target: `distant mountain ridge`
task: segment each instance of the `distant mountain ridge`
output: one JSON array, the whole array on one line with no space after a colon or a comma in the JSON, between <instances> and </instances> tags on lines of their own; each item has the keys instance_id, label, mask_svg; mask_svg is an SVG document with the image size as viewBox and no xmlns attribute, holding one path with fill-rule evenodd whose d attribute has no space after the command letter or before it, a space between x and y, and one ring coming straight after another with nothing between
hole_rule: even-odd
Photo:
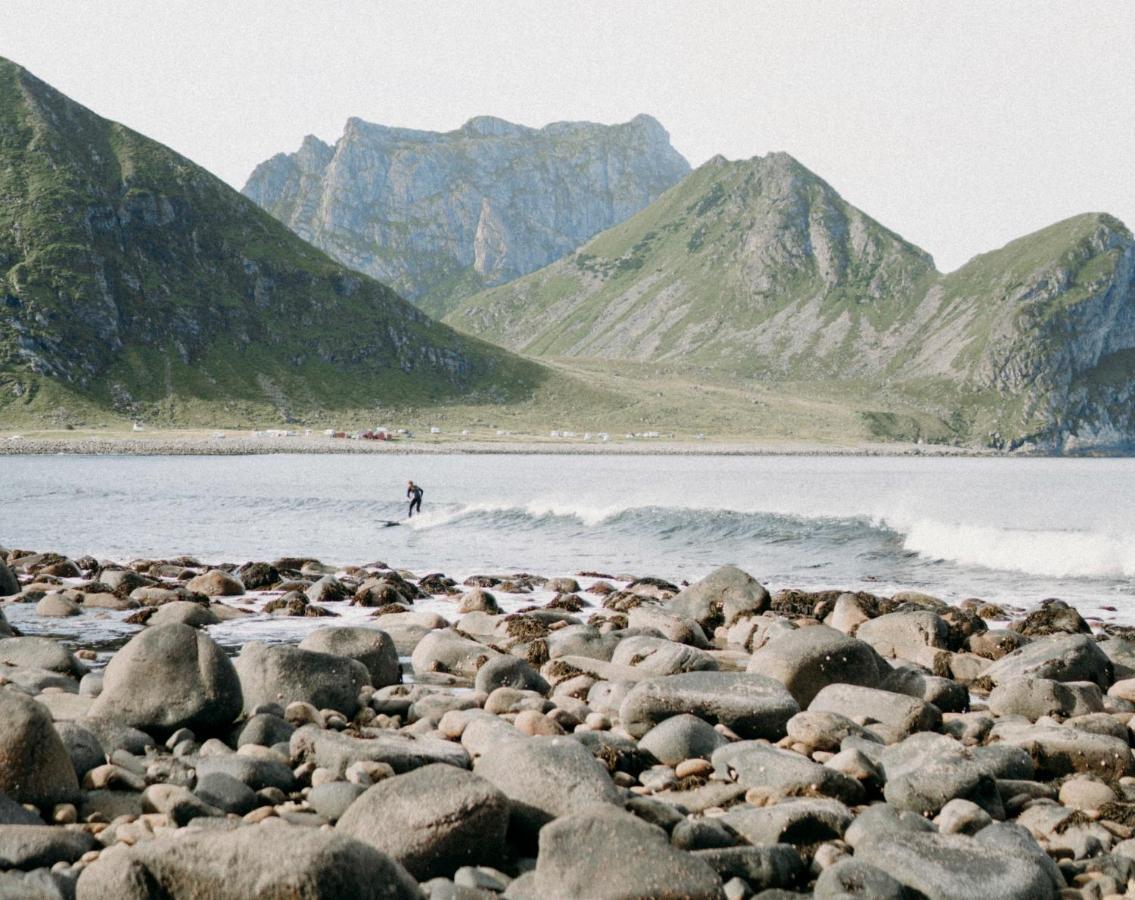
<instances>
[{"instance_id":1,"label":"distant mountain ridge","mask_svg":"<svg viewBox=\"0 0 1135 900\"><path fill-rule=\"evenodd\" d=\"M333 147L309 135L295 154L278 154L256 167L242 192L303 237L346 265L384 281L428 311L441 315L466 295L535 270L576 249L590 237L641 210L690 172L688 162L671 146L666 130L651 116L641 115L618 126L563 121L535 129L487 116L476 117L454 132L441 133L383 126L352 118Z\"/></svg>"},{"instance_id":2,"label":"distant mountain ridge","mask_svg":"<svg viewBox=\"0 0 1135 900\"><path fill-rule=\"evenodd\" d=\"M898 398L927 412L936 420L931 437L1012 447L1026 445L1052 450L1086 446L1135 446L1135 243L1123 223L1102 213L1071 218L977 258L950 275L937 272L930 256L845 202L833 188L785 153L743 161L711 160L636 216L599 235L576 252L526 277L469 297L445 320L470 333L530 355L677 364L710 369L768 382L856 383L881 400ZM872 422L882 436L924 436L881 409Z\"/></svg>"},{"instance_id":3,"label":"distant mountain ridge","mask_svg":"<svg viewBox=\"0 0 1135 900\"><path fill-rule=\"evenodd\" d=\"M47 416L82 403L159 420L245 421L393 402L479 396L489 399L519 396L542 377L540 368L433 322L387 287L332 261L218 179L171 150L77 104L12 62L0 60L0 416L35 409Z\"/></svg>"}]
</instances>

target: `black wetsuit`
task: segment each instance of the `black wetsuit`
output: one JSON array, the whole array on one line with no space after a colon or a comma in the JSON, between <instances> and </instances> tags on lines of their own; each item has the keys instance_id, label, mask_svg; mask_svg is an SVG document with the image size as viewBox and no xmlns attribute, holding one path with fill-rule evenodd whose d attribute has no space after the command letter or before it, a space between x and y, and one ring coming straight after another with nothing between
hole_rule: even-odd
<instances>
[{"instance_id":1,"label":"black wetsuit","mask_svg":"<svg viewBox=\"0 0 1135 900\"><path fill-rule=\"evenodd\" d=\"M411 488L407 489L407 497L410 498L409 509L408 514L411 518L416 509L420 515L423 491L420 486L415 485Z\"/></svg>"}]
</instances>

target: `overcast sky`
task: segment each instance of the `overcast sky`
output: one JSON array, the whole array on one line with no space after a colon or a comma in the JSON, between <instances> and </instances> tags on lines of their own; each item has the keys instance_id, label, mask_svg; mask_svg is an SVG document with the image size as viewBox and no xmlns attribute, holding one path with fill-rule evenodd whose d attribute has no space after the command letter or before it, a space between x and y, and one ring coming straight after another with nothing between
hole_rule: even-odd
<instances>
[{"instance_id":1,"label":"overcast sky","mask_svg":"<svg viewBox=\"0 0 1135 900\"><path fill-rule=\"evenodd\" d=\"M1135 2L899 2L683 2L660 0L585 2L366 2L355 0L0 0L0 52L98 112L162 141L240 188L256 163L278 152L295 150L308 132L334 142L348 116L394 125L449 131L479 113L537 126L565 118L619 123L643 111L658 117L693 166L718 153L737 159L785 149L830 182L845 198L933 254L943 270L1061 218L1088 210L1106 210L1135 225Z\"/></svg>"}]
</instances>

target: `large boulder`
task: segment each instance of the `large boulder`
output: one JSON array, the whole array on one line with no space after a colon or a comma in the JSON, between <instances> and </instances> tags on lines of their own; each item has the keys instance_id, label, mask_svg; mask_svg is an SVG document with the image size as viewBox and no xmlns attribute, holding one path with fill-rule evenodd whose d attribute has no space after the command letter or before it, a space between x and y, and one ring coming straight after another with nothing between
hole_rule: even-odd
<instances>
[{"instance_id":1,"label":"large boulder","mask_svg":"<svg viewBox=\"0 0 1135 900\"><path fill-rule=\"evenodd\" d=\"M855 859L884 871L914 894L933 900L985 900L995 897L999 900L1045 900L1056 895L1051 879L1044 868L1020 856L964 835L950 834L897 832L887 835L885 839L865 843L856 848Z\"/></svg>"},{"instance_id":2,"label":"large boulder","mask_svg":"<svg viewBox=\"0 0 1135 900\"><path fill-rule=\"evenodd\" d=\"M722 625L728 625L742 615L755 615L769 608L770 595L762 585L746 573L731 564L719 568L704 578L684 589L666 603L666 607L672 611L695 620L704 628L710 630Z\"/></svg>"},{"instance_id":3,"label":"large boulder","mask_svg":"<svg viewBox=\"0 0 1135 900\"><path fill-rule=\"evenodd\" d=\"M0 687L0 792L18 802L44 807L77 799L79 785L70 757L54 726L47 709L18 690Z\"/></svg>"},{"instance_id":4,"label":"large boulder","mask_svg":"<svg viewBox=\"0 0 1135 900\"><path fill-rule=\"evenodd\" d=\"M534 895L547 900L573 900L582 896L599 900L632 900L636 898L724 898L721 879L709 864L696 856L673 847L662 829L624 812L613 810L565 816L548 825L540 832Z\"/></svg>"},{"instance_id":5,"label":"large boulder","mask_svg":"<svg viewBox=\"0 0 1135 900\"><path fill-rule=\"evenodd\" d=\"M1074 682L1066 683L1043 678L1023 677L997 686L990 693L988 703L990 711L1000 716L1021 715L1034 721L1043 716L1060 716L1065 717L1103 712L1103 696L1098 685L1092 682Z\"/></svg>"},{"instance_id":6,"label":"large boulder","mask_svg":"<svg viewBox=\"0 0 1135 900\"><path fill-rule=\"evenodd\" d=\"M910 811L926 817L935 816L949 801L960 798L974 803L996 818L1003 818L1004 811L994 777L987 763L975 757L975 753L950 737L927 733L918 733L885 750L881 756L886 779L884 794L887 803L896 809Z\"/></svg>"},{"instance_id":7,"label":"large boulder","mask_svg":"<svg viewBox=\"0 0 1135 900\"><path fill-rule=\"evenodd\" d=\"M300 649L313 651L356 660L363 664L370 673L370 683L377 688L400 683L401 675L398 653L390 636L377 628L359 627L330 627L318 629L306 636L298 645Z\"/></svg>"},{"instance_id":8,"label":"large boulder","mask_svg":"<svg viewBox=\"0 0 1135 900\"><path fill-rule=\"evenodd\" d=\"M553 819L583 811L595 803L620 804L620 796L607 771L580 742L568 737L537 737L533 738L504 738L487 747L474 766L474 772L490 781L509 798L512 824L525 831L534 832Z\"/></svg>"},{"instance_id":9,"label":"large boulder","mask_svg":"<svg viewBox=\"0 0 1135 900\"><path fill-rule=\"evenodd\" d=\"M1106 734L1098 734L1067 726L1025 724L1019 721L1006 720L995 725L991 733L993 740L1025 750L1035 762L1038 776L1048 779L1058 778L1076 773L1092 774L1110 781L1128 774L1132 771L1132 756L1127 740Z\"/></svg>"},{"instance_id":10,"label":"large boulder","mask_svg":"<svg viewBox=\"0 0 1135 900\"><path fill-rule=\"evenodd\" d=\"M161 605L146 622L147 626L151 628L178 623L197 628L201 628L219 623L220 619L210 608L201 604L189 601L179 600Z\"/></svg>"},{"instance_id":11,"label":"large boulder","mask_svg":"<svg viewBox=\"0 0 1135 900\"><path fill-rule=\"evenodd\" d=\"M245 711L250 712L259 705L273 703L285 706L294 701L308 702L320 709L335 709L351 717L357 712L360 689L369 683L370 675L366 666L357 660L298 648L253 641L243 647L235 665L243 694Z\"/></svg>"},{"instance_id":12,"label":"large boulder","mask_svg":"<svg viewBox=\"0 0 1135 900\"><path fill-rule=\"evenodd\" d=\"M1111 661L1092 637L1078 634L1039 638L994 662L983 674L993 685L1004 684L1025 677L1044 678L1062 682L1092 681L1105 691L1114 679L1114 669Z\"/></svg>"},{"instance_id":13,"label":"large boulder","mask_svg":"<svg viewBox=\"0 0 1135 900\"><path fill-rule=\"evenodd\" d=\"M136 635L113 656L105 671L102 691L90 709L90 717L107 719L136 728L164 733L184 727L204 732L225 728L235 720L242 708L242 690L234 666L223 650L205 634L187 625L174 623L146 629Z\"/></svg>"},{"instance_id":14,"label":"large boulder","mask_svg":"<svg viewBox=\"0 0 1135 900\"><path fill-rule=\"evenodd\" d=\"M724 724L744 738L776 740L784 736L786 722L799 711L799 706L785 687L777 681L757 674L730 672L700 671L643 680L629 691L619 707L619 717L623 728L636 737L640 737L660 722L674 715L690 713L712 724Z\"/></svg>"},{"instance_id":15,"label":"large boulder","mask_svg":"<svg viewBox=\"0 0 1135 900\"><path fill-rule=\"evenodd\" d=\"M348 897L357 900L420 900L420 889L408 872L379 850L341 835L285 825L281 822L233 829L186 829L169 836L103 852L99 859L83 870L77 885L76 900L149 900L154 897L198 897L213 900L243 900L252 896L265 900L337 900Z\"/></svg>"},{"instance_id":16,"label":"large boulder","mask_svg":"<svg viewBox=\"0 0 1135 900\"><path fill-rule=\"evenodd\" d=\"M902 735L918 731L937 731L942 725L941 712L936 707L917 698L882 690L847 684L832 684L819 691L808 707L808 711L831 712L850 718L864 716L895 727Z\"/></svg>"},{"instance_id":17,"label":"large boulder","mask_svg":"<svg viewBox=\"0 0 1135 900\"><path fill-rule=\"evenodd\" d=\"M871 646L863 641L848 637L838 630L821 625L791 631L775 638L753 653L746 671L773 678L786 686L801 708L805 708L822 688L835 682L873 687L878 686L881 676L877 654Z\"/></svg>"},{"instance_id":18,"label":"large boulder","mask_svg":"<svg viewBox=\"0 0 1135 900\"><path fill-rule=\"evenodd\" d=\"M388 854L419 880L452 875L461 865L494 865L504 860L509 802L503 793L482 777L450 765L433 764L384 780L371 787L348 807L338 822L336 831L364 842Z\"/></svg>"}]
</instances>

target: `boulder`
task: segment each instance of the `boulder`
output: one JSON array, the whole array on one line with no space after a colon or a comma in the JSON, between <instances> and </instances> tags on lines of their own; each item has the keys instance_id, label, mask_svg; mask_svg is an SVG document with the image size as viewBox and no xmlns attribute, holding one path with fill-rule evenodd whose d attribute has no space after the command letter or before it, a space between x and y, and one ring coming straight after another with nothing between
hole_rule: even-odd
<instances>
[{"instance_id":1,"label":"boulder","mask_svg":"<svg viewBox=\"0 0 1135 900\"><path fill-rule=\"evenodd\" d=\"M684 589L666 603L667 608L678 614L695 620L704 628L711 631L721 625L727 626L742 615L754 615L769 609L770 597L768 591L752 577L734 566L728 565L719 568L704 578Z\"/></svg>"},{"instance_id":2,"label":"boulder","mask_svg":"<svg viewBox=\"0 0 1135 900\"><path fill-rule=\"evenodd\" d=\"M892 669L878 685L880 689L917 698L933 705L943 712L964 712L969 706L969 692L965 686L949 678L926 674L913 666L903 665Z\"/></svg>"},{"instance_id":3,"label":"boulder","mask_svg":"<svg viewBox=\"0 0 1135 900\"><path fill-rule=\"evenodd\" d=\"M869 644L847 636L835 629L820 624L789 632L773 639L754 652L747 668L748 672L767 676L784 684L800 706L805 708L820 690L830 684L841 683L873 687L878 686L881 676L877 654Z\"/></svg>"},{"instance_id":4,"label":"boulder","mask_svg":"<svg viewBox=\"0 0 1135 900\"><path fill-rule=\"evenodd\" d=\"M472 764L468 754L462 746L449 741L402 732L390 731L366 738L357 738L331 730L323 730L314 725L305 725L295 731L290 740L291 755L295 758L305 760L342 776L350 765L359 762L379 762L389 764L398 774L434 763L442 763L466 769Z\"/></svg>"},{"instance_id":5,"label":"boulder","mask_svg":"<svg viewBox=\"0 0 1135 900\"><path fill-rule=\"evenodd\" d=\"M279 743L287 743L296 729L294 725L280 716L269 713L259 713L242 722L235 731L233 744L238 748L246 744L252 744L269 747Z\"/></svg>"},{"instance_id":6,"label":"boulder","mask_svg":"<svg viewBox=\"0 0 1135 900\"><path fill-rule=\"evenodd\" d=\"M421 900L417 883L400 865L372 847L338 834L268 822L260 825L231 829L191 829L105 853L83 870L77 885L76 900L149 900L154 897L207 897L211 900L243 900L250 897L283 899L302 897L306 900L336 900L347 897L360 900Z\"/></svg>"},{"instance_id":7,"label":"boulder","mask_svg":"<svg viewBox=\"0 0 1135 900\"><path fill-rule=\"evenodd\" d=\"M203 594L209 597L238 596L245 594L245 586L236 578L221 570L212 570L193 578L185 585L189 591Z\"/></svg>"},{"instance_id":8,"label":"boulder","mask_svg":"<svg viewBox=\"0 0 1135 900\"><path fill-rule=\"evenodd\" d=\"M1095 734L1072 727L1039 724L1032 725L1010 720L996 723L990 737L1000 743L1024 749L1035 762L1037 775L1048 780L1076 773L1092 774L1107 780L1114 780L1130 773L1132 761L1131 751L1126 740L1103 734Z\"/></svg>"},{"instance_id":9,"label":"boulder","mask_svg":"<svg viewBox=\"0 0 1135 900\"><path fill-rule=\"evenodd\" d=\"M1078 612L1063 601L1052 600L1046 602L1039 608L1028 614L1024 620L1013 625L1013 629L1025 636L1034 637L1058 634L1091 634L1091 628Z\"/></svg>"},{"instance_id":10,"label":"boulder","mask_svg":"<svg viewBox=\"0 0 1135 900\"><path fill-rule=\"evenodd\" d=\"M593 811L559 818L541 830L535 874L535 895L546 900L572 900L579 897L614 900L629 900L633 898L725 898L720 877L706 861L671 846L665 831L624 812L614 810L598 813Z\"/></svg>"},{"instance_id":11,"label":"boulder","mask_svg":"<svg viewBox=\"0 0 1135 900\"><path fill-rule=\"evenodd\" d=\"M723 735L702 719L690 714L679 714L664 720L647 732L638 742L639 748L648 752L664 765L675 766L687 759L699 758L708 759L714 751L728 743Z\"/></svg>"},{"instance_id":12,"label":"boulder","mask_svg":"<svg viewBox=\"0 0 1135 900\"><path fill-rule=\"evenodd\" d=\"M138 600L105 592L84 593L82 604L84 609L107 609L117 611L122 611L130 609L136 609L141 605ZM162 590L158 588L139 588L138 591L151 591Z\"/></svg>"},{"instance_id":13,"label":"boulder","mask_svg":"<svg viewBox=\"0 0 1135 900\"><path fill-rule=\"evenodd\" d=\"M300 649L313 651L356 660L365 666L370 674L370 682L375 688L401 683L401 674L398 653L390 636L378 628L358 627L329 627L315 630L304 638L298 645Z\"/></svg>"},{"instance_id":14,"label":"boulder","mask_svg":"<svg viewBox=\"0 0 1135 900\"><path fill-rule=\"evenodd\" d=\"M307 798L307 802L315 812L331 823L337 822L350 807L367 789L364 785L346 781L333 781L319 784L312 788Z\"/></svg>"},{"instance_id":15,"label":"boulder","mask_svg":"<svg viewBox=\"0 0 1135 900\"><path fill-rule=\"evenodd\" d=\"M195 628L201 628L211 625L219 624L220 620L214 612L207 607L194 602L184 601L174 601L160 606L146 622L147 626L151 628L164 625L180 623Z\"/></svg>"},{"instance_id":16,"label":"boulder","mask_svg":"<svg viewBox=\"0 0 1135 900\"><path fill-rule=\"evenodd\" d=\"M855 736L867 741L878 741L876 737L848 717L836 713L807 710L797 714L786 725L787 735L797 742L803 743L814 749L829 752L839 751L845 738Z\"/></svg>"},{"instance_id":17,"label":"boulder","mask_svg":"<svg viewBox=\"0 0 1135 900\"><path fill-rule=\"evenodd\" d=\"M204 780L215 774L223 774L243 783L255 791L267 788L276 788L286 793L296 789L296 780L292 769L281 760L269 758L259 758L237 753L225 753L220 755L212 755L199 757L196 762L195 769L198 780Z\"/></svg>"},{"instance_id":18,"label":"boulder","mask_svg":"<svg viewBox=\"0 0 1135 900\"><path fill-rule=\"evenodd\" d=\"M48 638L34 636L0 637L0 663L17 667L46 669L80 678L88 672L87 667L62 645Z\"/></svg>"},{"instance_id":19,"label":"boulder","mask_svg":"<svg viewBox=\"0 0 1135 900\"><path fill-rule=\"evenodd\" d=\"M611 658L612 663L622 666L633 667L649 675L661 676L693 671L718 670L718 663L709 653L693 647L661 638L646 636L632 636L624 639L616 645Z\"/></svg>"},{"instance_id":20,"label":"boulder","mask_svg":"<svg viewBox=\"0 0 1135 900\"><path fill-rule=\"evenodd\" d=\"M1044 678L1062 682L1092 681L1105 691L1114 680L1113 665L1098 644L1090 636L1076 634L1039 638L994 662L983 676L995 685L1004 684L1023 677Z\"/></svg>"},{"instance_id":21,"label":"boulder","mask_svg":"<svg viewBox=\"0 0 1135 900\"><path fill-rule=\"evenodd\" d=\"M834 684L821 689L809 705L808 711L833 712L849 718L864 716L895 727L902 735L916 731L936 731L942 726L941 712L934 706L916 698L883 690L847 684Z\"/></svg>"},{"instance_id":22,"label":"boulder","mask_svg":"<svg viewBox=\"0 0 1135 900\"><path fill-rule=\"evenodd\" d=\"M725 883L734 878L742 879L754 892L779 889L790 890L804 880L805 865L798 851L789 844L774 844L760 847L747 846L725 847L698 850L692 855L709 864Z\"/></svg>"},{"instance_id":23,"label":"boulder","mask_svg":"<svg viewBox=\"0 0 1135 900\"><path fill-rule=\"evenodd\" d=\"M705 632L699 622L692 618L672 611L652 603L644 603L634 607L628 612L629 629L641 629L647 633L660 635L667 640L700 648L708 648L710 645Z\"/></svg>"},{"instance_id":24,"label":"boulder","mask_svg":"<svg viewBox=\"0 0 1135 900\"><path fill-rule=\"evenodd\" d=\"M62 618L80 615L82 610L76 603L57 592L46 594L36 605L35 611L38 616L52 618Z\"/></svg>"},{"instance_id":25,"label":"boulder","mask_svg":"<svg viewBox=\"0 0 1135 900\"><path fill-rule=\"evenodd\" d=\"M905 887L883 870L857 859L845 858L824 869L816 880L813 895L817 900L845 900L849 898L862 897L871 900L907 900L908 895Z\"/></svg>"},{"instance_id":26,"label":"boulder","mask_svg":"<svg viewBox=\"0 0 1135 900\"><path fill-rule=\"evenodd\" d=\"M819 764L798 753L757 741L743 741L725 745L712 754L712 763L717 774L746 788L748 797L758 796L766 802L775 802L789 797L810 796L829 796L851 806L863 802L865 789L858 781L836 770Z\"/></svg>"},{"instance_id":27,"label":"boulder","mask_svg":"<svg viewBox=\"0 0 1135 900\"><path fill-rule=\"evenodd\" d=\"M985 900L994 896L1000 900L1043 900L1055 897L1055 890L1049 877L1043 868L1020 857L965 835L926 833L892 833L884 840L871 841L856 847L855 859L884 871L911 891L932 900Z\"/></svg>"},{"instance_id":28,"label":"boulder","mask_svg":"<svg viewBox=\"0 0 1135 900\"><path fill-rule=\"evenodd\" d=\"M234 666L225 652L205 634L185 624L171 624L147 628L136 635L113 656L105 671L103 688L90 709L90 717L111 720L137 729L168 733L183 727L206 732L227 727L236 719L242 709L242 690Z\"/></svg>"},{"instance_id":29,"label":"boulder","mask_svg":"<svg viewBox=\"0 0 1135 900\"><path fill-rule=\"evenodd\" d=\"M435 672L446 673L473 680L481 665L494 656L499 655L498 651L486 645L462 636L452 629L443 629L428 632L415 646L411 658L414 671L419 674Z\"/></svg>"},{"instance_id":30,"label":"boulder","mask_svg":"<svg viewBox=\"0 0 1135 900\"><path fill-rule=\"evenodd\" d=\"M20 585L15 575L3 560L0 560L0 597L13 596L20 593L21 589Z\"/></svg>"},{"instance_id":31,"label":"boulder","mask_svg":"<svg viewBox=\"0 0 1135 900\"><path fill-rule=\"evenodd\" d=\"M371 787L347 809L336 825L336 831L364 842L386 853L420 880L441 876L451 876L461 865L496 864L504 860L509 802L503 793L482 777L467 771L443 764L434 764L384 780Z\"/></svg>"},{"instance_id":32,"label":"boulder","mask_svg":"<svg viewBox=\"0 0 1135 900\"><path fill-rule=\"evenodd\" d=\"M318 709L334 709L349 717L354 715L358 708L358 699L361 688L369 683L370 675L366 666L356 660L289 646L271 645L254 640L243 647L235 665L243 694L245 711L250 712L261 704L276 703L283 705L296 701L311 703Z\"/></svg>"},{"instance_id":33,"label":"boulder","mask_svg":"<svg viewBox=\"0 0 1135 900\"><path fill-rule=\"evenodd\" d=\"M1023 677L995 686L988 698L989 709L999 716L1020 715L1034 721L1043 716L1059 716L1064 717L1094 713L1103 711L1103 696L1098 685L1092 682L1077 682L1065 683L1049 679L1032 677Z\"/></svg>"},{"instance_id":34,"label":"boulder","mask_svg":"<svg viewBox=\"0 0 1135 900\"><path fill-rule=\"evenodd\" d=\"M224 772L216 771L198 778L193 793L205 803L226 813L245 815L258 805L258 799L253 789L242 781Z\"/></svg>"},{"instance_id":35,"label":"boulder","mask_svg":"<svg viewBox=\"0 0 1135 900\"><path fill-rule=\"evenodd\" d=\"M800 708L783 684L763 676L746 673L703 671L653 678L641 682L629 691L619 707L619 717L623 728L636 737L640 737L661 721L682 713L690 713L712 724L724 724L742 737L776 740L784 736L786 723Z\"/></svg>"},{"instance_id":36,"label":"boulder","mask_svg":"<svg viewBox=\"0 0 1135 900\"><path fill-rule=\"evenodd\" d=\"M79 792L79 785L71 759L53 724L47 709L21 692L13 689L0 688L0 770L0 791L15 801L44 808L75 800Z\"/></svg>"},{"instance_id":37,"label":"boulder","mask_svg":"<svg viewBox=\"0 0 1135 900\"><path fill-rule=\"evenodd\" d=\"M996 818L1004 818L1004 810L994 777L983 762L975 758L974 753L951 737L920 732L885 750L882 755L882 765L886 778L883 797L894 809L910 811L928 817L936 815L952 800L960 798L974 803Z\"/></svg>"},{"instance_id":38,"label":"boulder","mask_svg":"<svg viewBox=\"0 0 1135 900\"><path fill-rule=\"evenodd\" d=\"M502 611L494 595L480 588L476 588L463 595L459 604L458 613L463 615L474 612L482 612L491 615L499 615Z\"/></svg>"},{"instance_id":39,"label":"boulder","mask_svg":"<svg viewBox=\"0 0 1135 900\"><path fill-rule=\"evenodd\" d=\"M74 863L85 853L99 846L93 837L88 833L41 825L0 825L0 870L12 868L23 869L49 868L58 863Z\"/></svg>"},{"instance_id":40,"label":"boulder","mask_svg":"<svg viewBox=\"0 0 1135 900\"><path fill-rule=\"evenodd\" d=\"M81 723L72 721L55 723L56 730L73 764L76 776L81 780L87 772L106 762L106 755L96 735Z\"/></svg>"},{"instance_id":41,"label":"boulder","mask_svg":"<svg viewBox=\"0 0 1135 900\"><path fill-rule=\"evenodd\" d=\"M581 743L568 737L505 738L486 748L474 766L474 772L490 781L509 798L511 825L533 833L553 819L583 811L595 803L620 804L620 796L606 770Z\"/></svg>"},{"instance_id":42,"label":"boulder","mask_svg":"<svg viewBox=\"0 0 1135 900\"><path fill-rule=\"evenodd\" d=\"M870 644L881 656L915 659L928 647L945 649L948 645L949 626L937 613L925 610L890 612L861 624L856 631L856 637Z\"/></svg>"},{"instance_id":43,"label":"boulder","mask_svg":"<svg viewBox=\"0 0 1135 900\"><path fill-rule=\"evenodd\" d=\"M788 799L771 806L759 807L744 805L735 807L719 818L723 823L754 845L785 843L797 846L806 846L841 838L854 818L852 812L842 803L833 799L808 799Z\"/></svg>"},{"instance_id":44,"label":"boulder","mask_svg":"<svg viewBox=\"0 0 1135 900\"><path fill-rule=\"evenodd\" d=\"M245 590L262 590L270 588L280 580L280 576L278 570L268 562L248 562L242 565L237 569L236 574Z\"/></svg>"},{"instance_id":45,"label":"boulder","mask_svg":"<svg viewBox=\"0 0 1135 900\"><path fill-rule=\"evenodd\" d=\"M489 695L496 689L504 687L546 694L550 689L549 683L523 659L510 655L501 655L489 659L477 670L474 684L477 690Z\"/></svg>"}]
</instances>

